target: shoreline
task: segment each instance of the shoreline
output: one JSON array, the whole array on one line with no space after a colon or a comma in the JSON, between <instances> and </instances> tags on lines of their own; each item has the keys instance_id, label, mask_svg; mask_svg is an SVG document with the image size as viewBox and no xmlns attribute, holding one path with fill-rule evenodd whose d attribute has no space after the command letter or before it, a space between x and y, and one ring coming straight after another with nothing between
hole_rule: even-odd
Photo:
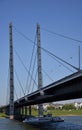
<instances>
[{"instance_id":1,"label":"shoreline","mask_svg":"<svg viewBox=\"0 0 82 130\"><path fill-rule=\"evenodd\" d=\"M72 115L58 115L61 116L82 116L82 115L74 115L70 114Z\"/></svg>"}]
</instances>

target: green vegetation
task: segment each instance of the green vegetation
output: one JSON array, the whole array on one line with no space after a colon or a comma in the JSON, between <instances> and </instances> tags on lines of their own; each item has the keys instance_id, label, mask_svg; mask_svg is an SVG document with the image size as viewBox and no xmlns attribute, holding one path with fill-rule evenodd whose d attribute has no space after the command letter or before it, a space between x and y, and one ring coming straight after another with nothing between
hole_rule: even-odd
<instances>
[{"instance_id":1,"label":"green vegetation","mask_svg":"<svg viewBox=\"0 0 82 130\"><path fill-rule=\"evenodd\" d=\"M6 117L6 115L4 113L0 113L0 117Z\"/></svg>"},{"instance_id":2,"label":"green vegetation","mask_svg":"<svg viewBox=\"0 0 82 130\"><path fill-rule=\"evenodd\" d=\"M73 109L66 110L64 109L59 110L61 109L52 109L51 110L47 110L47 111L43 113L45 114L50 114L50 113L54 116L82 116L82 109L77 110ZM34 109L32 109L32 115L37 116L38 115L38 111Z\"/></svg>"},{"instance_id":3,"label":"green vegetation","mask_svg":"<svg viewBox=\"0 0 82 130\"><path fill-rule=\"evenodd\" d=\"M46 110L48 111L44 112L45 116L47 114L52 114L54 116L82 116L82 109L77 110L73 110L69 109L71 110L67 110L61 109L62 110L58 109L54 109L50 110ZM38 116L38 110L34 109L32 109L32 115L37 116ZM4 113L0 113L0 117L7 117Z\"/></svg>"},{"instance_id":4,"label":"green vegetation","mask_svg":"<svg viewBox=\"0 0 82 130\"><path fill-rule=\"evenodd\" d=\"M49 104L49 107L48 105L44 112L44 115L48 114L52 114L54 116L82 116L82 107L81 107L77 109L74 105L75 104L70 104L72 103L68 104L64 104L62 107L61 109L61 107L55 108L54 107L52 104ZM37 116L38 116L38 111L36 107L32 107L32 115ZM0 117L9 117L3 113L0 113ZM29 110L27 107L28 113L29 115ZM23 114L25 115L25 109Z\"/></svg>"},{"instance_id":5,"label":"green vegetation","mask_svg":"<svg viewBox=\"0 0 82 130\"><path fill-rule=\"evenodd\" d=\"M51 115L58 116L75 116L73 115L80 116L81 115L82 117L82 110L70 110L72 109L66 110L62 109L62 110L55 109L53 110L52 110L49 112L53 114Z\"/></svg>"},{"instance_id":6,"label":"green vegetation","mask_svg":"<svg viewBox=\"0 0 82 130\"><path fill-rule=\"evenodd\" d=\"M74 105L75 104L67 104L63 105L63 108L61 109L70 110L71 109L72 110L76 109Z\"/></svg>"}]
</instances>

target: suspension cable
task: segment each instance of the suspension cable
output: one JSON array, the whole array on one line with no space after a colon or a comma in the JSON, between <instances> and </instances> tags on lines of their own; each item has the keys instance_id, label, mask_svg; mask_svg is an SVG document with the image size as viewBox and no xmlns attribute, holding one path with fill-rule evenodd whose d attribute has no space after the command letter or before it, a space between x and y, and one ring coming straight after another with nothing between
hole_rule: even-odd
<instances>
[{"instance_id":1,"label":"suspension cable","mask_svg":"<svg viewBox=\"0 0 82 130\"><path fill-rule=\"evenodd\" d=\"M82 40L79 40L65 35L51 31L47 29L43 28L41 29L49 33L56 35L60 37L64 37L63 38L71 40L77 42L82 43Z\"/></svg>"},{"instance_id":2,"label":"suspension cable","mask_svg":"<svg viewBox=\"0 0 82 130\"><path fill-rule=\"evenodd\" d=\"M7 82L7 87L6 100L6 104L10 103L9 102L9 94L10 96L9 89L9 69L8 67L8 71Z\"/></svg>"},{"instance_id":3,"label":"suspension cable","mask_svg":"<svg viewBox=\"0 0 82 130\"><path fill-rule=\"evenodd\" d=\"M29 69L29 73L31 73L31 69L33 58L33 56L35 48L35 43L33 46L31 58L30 63ZM29 78L30 76L28 74L26 84L25 92L26 94L26 90L28 86ZM36 34L35 37L34 44L36 40Z\"/></svg>"},{"instance_id":4,"label":"suspension cable","mask_svg":"<svg viewBox=\"0 0 82 130\"><path fill-rule=\"evenodd\" d=\"M38 71L38 68L35 75L35 82L36 80L37 75ZM34 84L33 82L32 89L32 93L34 89Z\"/></svg>"},{"instance_id":5,"label":"suspension cable","mask_svg":"<svg viewBox=\"0 0 82 130\"><path fill-rule=\"evenodd\" d=\"M20 81L18 75L16 71L16 68L15 70L15 74L19 84L21 88L24 95L25 96L24 90Z\"/></svg>"},{"instance_id":6,"label":"suspension cable","mask_svg":"<svg viewBox=\"0 0 82 130\"><path fill-rule=\"evenodd\" d=\"M64 60L53 54L53 53L42 47L41 48L42 50L46 52L55 57L66 64L70 66L76 70L79 71L79 68L76 67L72 65ZM37 44L36 44L30 39L22 33L20 32L15 28L16 32L17 32L27 40L32 43L36 45L37 47ZM77 41L78 41L78 40L77 39Z\"/></svg>"},{"instance_id":7,"label":"suspension cable","mask_svg":"<svg viewBox=\"0 0 82 130\"><path fill-rule=\"evenodd\" d=\"M32 43L34 43L34 41L33 41L24 34L21 32L17 30L15 26L13 26L16 32L18 33L27 40L31 42Z\"/></svg>"},{"instance_id":8,"label":"suspension cable","mask_svg":"<svg viewBox=\"0 0 82 130\"><path fill-rule=\"evenodd\" d=\"M48 78L53 82L53 80L46 71L42 68L43 71Z\"/></svg>"},{"instance_id":9,"label":"suspension cable","mask_svg":"<svg viewBox=\"0 0 82 130\"><path fill-rule=\"evenodd\" d=\"M15 88L14 87L16 98L16 100L18 100L18 96Z\"/></svg>"},{"instance_id":10,"label":"suspension cable","mask_svg":"<svg viewBox=\"0 0 82 130\"><path fill-rule=\"evenodd\" d=\"M36 56L35 54L34 64L33 65L32 74L33 76L35 66L36 60ZM29 89L31 85L31 80L30 78L29 86L28 90L29 90ZM28 92L29 92L30 91L28 91Z\"/></svg>"},{"instance_id":11,"label":"suspension cable","mask_svg":"<svg viewBox=\"0 0 82 130\"><path fill-rule=\"evenodd\" d=\"M34 82L36 86L38 86L36 82L33 78L31 74L29 72L27 68L23 62L21 58L15 49L15 52L21 63L25 69L26 71Z\"/></svg>"},{"instance_id":12,"label":"suspension cable","mask_svg":"<svg viewBox=\"0 0 82 130\"><path fill-rule=\"evenodd\" d=\"M61 61L70 66L76 70L79 71L79 68L76 67L62 59L55 55L51 52L43 48L42 48L44 51L56 58Z\"/></svg>"},{"instance_id":13,"label":"suspension cable","mask_svg":"<svg viewBox=\"0 0 82 130\"><path fill-rule=\"evenodd\" d=\"M75 72L61 62L54 57L48 53L48 55L56 61L61 65L67 69L72 72Z\"/></svg>"}]
</instances>

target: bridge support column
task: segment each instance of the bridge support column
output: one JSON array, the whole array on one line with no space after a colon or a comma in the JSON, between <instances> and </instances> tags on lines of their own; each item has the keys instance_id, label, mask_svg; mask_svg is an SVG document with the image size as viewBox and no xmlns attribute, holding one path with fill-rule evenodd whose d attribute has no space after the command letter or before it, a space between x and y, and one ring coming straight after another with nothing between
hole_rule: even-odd
<instances>
[{"instance_id":1,"label":"bridge support column","mask_svg":"<svg viewBox=\"0 0 82 130\"><path fill-rule=\"evenodd\" d=\"M43 114L43 106L44 105L40 104L38 106L39 111L38 116L42 116Z\"/></svg>"},{"instance_id":2,"label":"bridge support column","mask_svg":"<svg viewBox=\"0 0 82 130\"><path fill-rule=\"evenodd\" d=\"M14 108L14 117L16 120L20 120L20 122L22 118L21 117L21 108L20 107L18 108Z\"/></svg>"},{"instance_id":3,"label":"bridge support column","mask_svg":"<svg viewBox=\"0 0 82 130\"><path fill-rule=\"evenodd\" d=\"M24 106L24 116L26 113L26 106Z\"/></svg>"},{"instance_id":4,"label":"bridge support column","mask_svg":"<svg viewBox=\"0 0 82 130\"><path fill-rule=\"evenodd\" d=\"M21 107L21 115L25 114L24 113L24 109L25 108Z\"/></svg>"},{"instance_id":5,"label":"bridge support column","mask_svg":"<svg viewBox=\"0 0 82 130\"><path fill-rule=\"evenodd\" d=\"M29 114L31 117L31 106L29 106Z\"/></svg>"},{"instance_id":6,"label":"bridge support column","mask_svg":"<svg viewBox=\"0 0 82 130\"><path fill-rule=\"evenodd\" d=\"M27 106L25 106L25 115L27 115Z\"/></svg>"},{"instance_id":7,"label":"bridge support column","mask_svg":"<svg viewBox=\"0 0 82 130\"><path fill-rule=\"evenodd\" d=\"M6 115L9 115L9 107L6 107L5 112ZM3 111L2 110L2 112L3 112Z\"/></svg>"},{"instance_id":8,"label":"bridge support column","mask_svg":"<svg viewBox=\"0 0 82 130\"><path fill-rule=\"evenodd\" d=\"M21 110L21 115L25 114L24 113L24 107L22 107Z\"/></svg>"},{"instance_id":9,"label":"bridge support column","mask_svg":"<svg viewBox=\"0 0 82 130\"><path fill-rule=\"evenodd\" d=\"M22 116L22 106L21 109L21 113L20 113Z\"/></svg>"},{"instance_id":10,"label":"bridge support column","mask_svg":"<svg viewBox=\"0 0 82 130\"><path fill-rule=\"evenodd\" d=\"M21 108L15 108L14 111L15 116L22 114L21 113Z\"/></svg>"}]
</instances>

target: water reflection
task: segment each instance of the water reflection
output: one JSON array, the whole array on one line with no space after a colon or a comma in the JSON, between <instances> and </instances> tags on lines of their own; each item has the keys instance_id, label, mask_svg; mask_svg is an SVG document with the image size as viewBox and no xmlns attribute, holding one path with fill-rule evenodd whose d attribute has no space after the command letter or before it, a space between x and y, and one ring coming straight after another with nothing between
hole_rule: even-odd
<instances>
[{"instance_id":1,"label":"water reflection","mask_svg":"<svg viewBox=\"0 0 82 130\"><path fill-rule=\"evenodd\" d=\"M43 130L82 130L82 126L69 123L65 123L61 122L63 123L54 123L47 126L45 126L42 128L40 129Z\"/></svg>"},{"instance_id":2,"label":"water reflection","mask_svg":"<svg viewBox=\"0 0 82 130\"><path fill-rule=\"evenodd\" d=\"M82 130L82 116L72 116L66 117L67 116L63 117L65 120L64 122L52 123L42 127L43 126L39 127L42 129L40 130Z\"/></svg>"},{"instance_id":3,"label":"water reflection","mask_svg":"<svg viewBox=\"0 0 82 130\"><path fill-rule=\"evenodd\" d=\"M6 118L0 118L0 130L82 130L82 117L79 116L75 117L69 116L71 117L64 117L65 121L65 122L52 123L48 123L44 125L39 125L38 127L25 124L21 122L18 122L14 120L4 119Z\"/></svg>"},{"instance_id":4,"label":"water reflection","mask_svg":"<svg viewBox=\"0 0 82 130\"><path fill-rule=\"evenodd\" d=\"M26 124L24 124L20 122L14 121L16 120L11 120L4 118L0 118L0 130L41 130L38 128L36 128L32 126L30 126Z\"/></svg>"}]
</instances>

